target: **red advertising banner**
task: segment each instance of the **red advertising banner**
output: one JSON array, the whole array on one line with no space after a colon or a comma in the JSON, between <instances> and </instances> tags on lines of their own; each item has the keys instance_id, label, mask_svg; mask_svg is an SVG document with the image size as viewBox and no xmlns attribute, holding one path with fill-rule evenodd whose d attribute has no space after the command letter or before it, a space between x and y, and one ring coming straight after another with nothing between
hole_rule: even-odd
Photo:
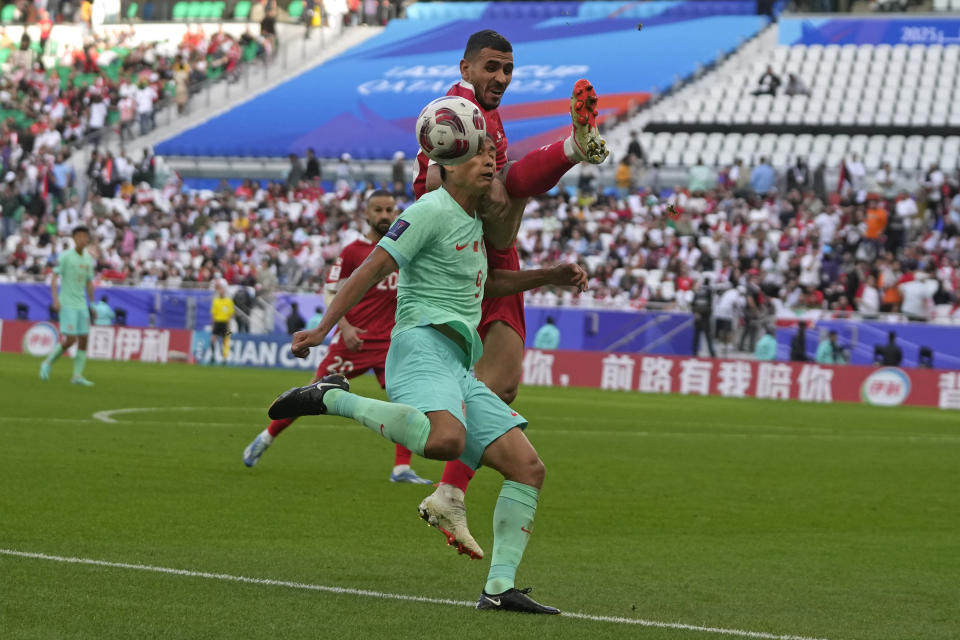
<instances>
[{"instance_id":1,"label":"red advertising banner","mask_svg":"<svg viewBox=\"0 0 960 640\"><path fill-rule=\"evenodd\" d=\"M646 392L798 400L808 402L862 402L883 406L911 405L939 407L945 409L960 409L960 372L928 369L908 369L848 365L840 366L806 363L708 359L672 356L616 354L598 352L526 350L523 364L523 384L543 386L574 386Z\"/></svg>"},{"instance_id":2,"label":"red advertising banner","mask_svg":"<svg viewBox=\"0 0 960 640\"><path fill-rule=\"evenodd\" d=\"M189 361L191 357L191 330L103 326L90 326L88 341L88 357L92 359L109 360L136 360L147 362ZM51 352L59 338L56 326L48 322L0 321L0 352L28 353L37 356L44 356Z\"/></svg>"}]
</instances>

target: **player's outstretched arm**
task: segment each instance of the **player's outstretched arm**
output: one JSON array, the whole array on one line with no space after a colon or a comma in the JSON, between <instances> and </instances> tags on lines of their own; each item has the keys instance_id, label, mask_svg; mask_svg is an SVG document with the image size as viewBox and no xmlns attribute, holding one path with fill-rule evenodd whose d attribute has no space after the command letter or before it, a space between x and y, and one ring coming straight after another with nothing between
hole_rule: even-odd
<instances>
[{"instance_id":1,"label":"player's outstretched arm","mask_svg":"<svg viewBox=\"0 0 960 640\"><path fill-rule=\"evenodd\" d=\"M296 357L305 358L309 353L310 348L321 344L324 338L338 321L356 304L360 301L369 289L398 268L396 261L388 252L380 247L376 247L362 264L351 275L333 298L320 324L313 330L294 333L291 351Z\"/></svg>"},{"instance_id":2,"label":"player's outstretched arm","mask_svg":"<svg viewBox=\"0 0 960 640\"><path fill-rule=\"evenodd\" d=\"M503 297L548 285L576 287L581 292L586 289L588 277L583 268L576 264L564 263L548 269L536 269L515 271L498 269L492 270L485 285L484 292L484 298Z\"/></svg>"}]
</instances>

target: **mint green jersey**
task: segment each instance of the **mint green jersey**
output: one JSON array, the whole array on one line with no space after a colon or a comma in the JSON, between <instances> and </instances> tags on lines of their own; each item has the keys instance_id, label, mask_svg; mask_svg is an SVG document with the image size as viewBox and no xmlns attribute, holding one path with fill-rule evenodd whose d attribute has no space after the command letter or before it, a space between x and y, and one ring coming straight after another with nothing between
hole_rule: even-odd
<instances>
[{"instance_id":1,"label":"mint green jersey","mask_svg":"<svg viewBox=\"0 0 960 640\"><path fill-rule=\"evenodd\" d=\"M443 187L422 196L400 216L378 244L392 256L399 266L396 322L392 336L414 327L445 324L462 336L467 347L466 366L471 367L482 355L482 344L476 330L481 318L481 305L487 273L487 260L483 237L483 226L479 218L466 212Z\"/></svg>"},{"instance_id":2,"label":"mint green jersey","mask_svg":"<svg viewBox=\"0 0 960 640\"><path fill-rule=\"evenodd\" d=\"M74 248L60 254L57 265L53 271L60 276L60 285L59 300L61 308L86 309L87 303L85 295L87 283L93 280L94 274L94 262L91 256L85 252L78 254Z\"/></svg>"}]
</instances>

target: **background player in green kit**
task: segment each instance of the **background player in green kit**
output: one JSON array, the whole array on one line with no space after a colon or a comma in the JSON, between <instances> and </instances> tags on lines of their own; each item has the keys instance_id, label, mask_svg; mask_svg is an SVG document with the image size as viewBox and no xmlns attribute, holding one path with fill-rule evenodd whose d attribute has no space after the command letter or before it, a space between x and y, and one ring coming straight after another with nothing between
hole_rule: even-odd
<instances>
[{"instance_id":1,"label":"background player in green kit","mask_svg":"<svg viewBox=\"0 0 960 640\"><path fill-rule=\"evenodd\" d=\"M272 404L269 414L273 420L305 415L330 414L352 418L386 438L428 458L442 460L459 459L473 470L484 464L500 472L505 480L494 511L494 542L489 575L476 608L557 615L558 609L538 604L514 584L515 573L529 539L546 468L523 432L527 422L469 372L481 355L482 344L477 333L487 269L484 222L477 214L481 200L488 191L495 175L495 145L489 137L477 155L461 165L444 168L442 187L420 198L399 217L375 249L338 292L318 328L294 334L292 349L296 356L305 357L364 293L388 274L399 268L396 322L386 362L386 384L390 403L351 394L343 376L328 376L314 384L286 391ZM502 249L512 240L496 229L498 221L490 221L487 237Z\"/></svg>"},{"instance_id":2,"label":"background player in green kit","mask_svg":"<svg viewBox=\"0 0 960 640\"><path fill-rule=\"evenodd\" d=\"M41 364L40 375L42 380L49 380L51 365L77 341L78 349L74 361L71 383L86 386L93 386L92 382L83 377L91 316L93 312L88 303L94 301L93 279L94 275L94 259L84 251L90 240L89 230L83 226L77 226L72 233L74 248L60 254L51 282L52 308L59 312L61 341Z\"/></svg>"}]
</instances>

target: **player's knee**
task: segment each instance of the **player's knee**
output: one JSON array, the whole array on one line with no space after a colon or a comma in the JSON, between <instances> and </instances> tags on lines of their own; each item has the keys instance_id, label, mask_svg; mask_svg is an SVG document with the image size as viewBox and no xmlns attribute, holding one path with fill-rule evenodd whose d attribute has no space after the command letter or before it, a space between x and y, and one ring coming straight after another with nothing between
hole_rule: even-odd
<instances>
[{"instance_id":1,"label":"player's knee","mask_svg":"<svg viewBox=\"0 0 960 640\"><path fill-rule=\"evenodd\" d=\"M452 433L438 434L431 433L424 448L425 457L432 459L448 461L458 459L463 452L465 444L465 438Z\"/></svg>"},{"instance_id":2,"label":"player's knee","mask_svg":"<svg viewBox=\"0 0 960 640\"><path fill-rule=\"evenodd\" d=\"M535 453L532 457L524 461L518 472L516 481L538 488L542 487L545 479L546 470L543 462Z\"/></svg>"},{"instance_id":3,"label":"player's knee","mask_svg":"<svg viewBox=\"0 0 960 640\"><path fill-rule=\"evenodd\" d=\"M511 386L505 386L495 391L496 395L505 403L511 405L518 395L518 385L513 385Z\"/></svg>"}]
</instances>

